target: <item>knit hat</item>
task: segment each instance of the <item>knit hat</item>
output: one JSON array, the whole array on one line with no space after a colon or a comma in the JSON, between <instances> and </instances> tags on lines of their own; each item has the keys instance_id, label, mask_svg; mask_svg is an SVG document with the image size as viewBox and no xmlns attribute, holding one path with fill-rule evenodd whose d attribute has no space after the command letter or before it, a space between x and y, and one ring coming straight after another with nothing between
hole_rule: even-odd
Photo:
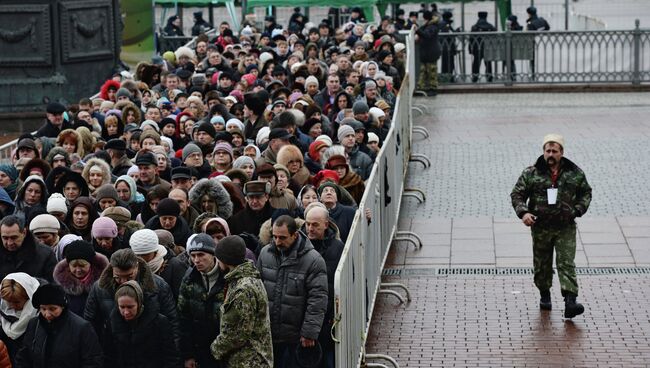
<instances>
[{"instance_id":1,"label":"knit hat","mask_svg":"<svg viewBox=\"0 0 650 368\"><path fill-rule=\"evenodd\" d=\"M558 134L546 134L548 135L544 136L543 143L543 148L548 143L553 142L558 144L564 149L564 137Z\"/></svg>"},{"instance_id":2,"label":"knit hat","mask_svg":"<svg viewBox=\"0 0 650 368\"><path fill-rule=\"evenodd\" d=\"M159 249L159 239L157 233L150 229L143 229L137 231L133 233L129 241L131 248L136 255L141 255L150 253L155 252Z\"/></svg>"},{"instance_id":3,"label":"knit hat","mask_svg":"<svg viewBox=\"0 0 650 368\"><path fill-rule=\"evenodd\" d=\"M320 159L320 155L319 151L324 147L328 147L327 143L323 141L319 140L315 140L317 141L312 142L309 147L308 153L311 159L315 161L319 161Z\"/></svg>"},{"instance_id":4,"label":"knit hat","mask_svg":"<svg viewBox=\"0 0 650 368\"><path fill-rule=\"evenodd\" d=\"M48 213L62 213L66 215L68 211L66 204L66 199L62 194L58 193L54 193L49 197L46 208Z\"/></svg>"},{"instance_id":5,"label":"knit hat","mask_svg":"<svg viewBox=\"0 0 650 368\"><path fill-rule=\"evenodd\" d=\"M237 168L238 169L245 165L249 164L254 166L255 168L255 163L253 159L251 157L247 156L239 156L233 163L233 168Z\"/></svg>"},{"instance_id":6,"label":"knit hat","mask_svg":"<svg viewBox=\"0 0 650 368\"><path fill-rule=\"evenodd\" d=\"M215 145L213 152L215 153L219 151L224 151L230 155L231 159L231 161L234 159L233 150L232 146L229 144L224 142L220 142Z\"/></svg>"},{"instance_id":7,"label":"knit hat","mask_svg":"<svg viewBox=\"0 0 650 368\"><path fill-rule=\"evenodd\" d=\"M93 223L91 233L93 238L113 238L117 237L118 233L117 225L111 218L107 217L98 217Z\"/></svg>"},{"instance_id":8,"label":"knit hat","mask_svg":"<svg viewBox=\"0 0 650 368\"><path fill-rule=\"evenodd\" d=\"M191 155L195 153L202 153L201 149L195 144L193 143L189 143L183 148L182 153L182 158L183 162Z\"/></svg>"},{"instance_id":9,"label":"knit hat","mask_svg":"<svg viewBox=\"0 0 650 368\"><path fill-rule=\"evenodd\" d=\"M305 82L304 85L306 89L309 84L315 84L318 89L319 87L319 83L317 78L311 75L305 79Z\"/></svg>"},{"instance_id":10,"label":"knit hat","mask_svg":"<svg viewBox=\"0 0 650 368\"><path fill-rule=\"evenodd\" d=\"M255 141L258 146L259 146L268 141L269 136L270 132L270 127L266 126L260 129L257 134Z\"/></svg>"},{"instance_id":11,"label":"knit hat","mask_svg":"<svg viewBox=\"0 0 650 368\"><path fill-rule=\"evenodd\" d=\"M42 233L58 233L60 226L59 222L57 218L49 214L42 214L37 216L30 222L29 229L33 234Z\"/></svg>"},{"instance_id":12,"label":"knit hat","mask_svg":"<svg viewBox=\"0 0 650 368\"><path fill-rule=\"evenodd\" d=\"M351 126L347 125L341 125L338 130L337 136L340 143L343 139L344 138L349 135L355 133L353 128Z\"/></svg>"},{"instance_id":13,"label":"knit hat","mask_svg":"<svg viewBox=\"0 0 650 368\"><path fill-rule=\"evenodd\" d=\"M67 301L64 290L63 291L62 287L56 284L46 284L40 286L32 296L32 303L33 307L38 309L42 305L57 305L63 307L67 307Z\"/></svg>"},{"instance_id":14,"label":"knit hat","mask_svg":"<svg viewBox=\"0 0 650 368\"><path fill-rule=\"evenodd\" d=\"M367 113L369 112L369 108L366 102L362 101L356 101L353 105L352 109L354 114L354 115Z\"/></svg>"},{"instance_id":15,"label":"knit hat","mask_svg":"<svg viewBox=\"0 0 650 368\"><path fill-rule=\"evenodd\" d=\"M326 143L327 147L331 147L333 144L332 138L327 135L324 134L317 137L316 137L315 141L322 141Z\"/></svg>"},{"instance_id":16,"label":"knit hat","mask_svg":"<svg viewBox=\"0 0 650 368\"><path fill-rule=\"evenodd\" d=\"M181 211L179 204L174 200L170 198L163 198L159 203L156 210L156 214L159 216L179 216Z\"/></svg>"},{"instance_id":17,"label":"knit hat","mask_svg":"<svg viewBox=\"0 0 650 368\"><path fill-rule=\"evenodd\" d=\"M118 195L117 192L115 188L112 184L104 184L97 189L95 193L95 198L98 203L101 199L109 198L114 199L117 203L118 199Z\"/></svg>"},{"instance_id":18,"label":"knit hat","mask_svg":"<svg viewBox=\"0 0 650 368\"><path fill-rule=\"evenodd\" d=\"M246 246L244 241L239 235L231 235L222 239L217 243L214 254L222 262L228 265L232 265L234 266L242 264L245 260L246 250Z\"/></svg>"},{"instance_id":19,"label":"knit hat","mask_svg":"<svg viewBox=\"0 0 650 368\"><path fill-rule=\"evenodd\" d=\"M186 249L189 255L194 251L200 251L204 252L215 255L215 245L214 241L212 237L204 233L199 233L189 239L186 245Z\"/></svg>"},{"instance_id":20,"label":"knit hat","mask_svg":"<svg viewBox=\"0 0 650 368\"><path fill-rule=\"evenodd\" d=\"M70 243L65 249L63 253L66 260L69 263L74 260L82 259L90 263L94 259L95 255L95 251L93 247L90 243L83 240L75 240Z\"/></svg>"},{"instance_id":21,"label":"knit hat","mask_svg":"<svg viewBox=\"0 0 650 368\"><path fill-rule=\"evenodd\" d=\"M214 125L221 125L225 126L225 121L223 117L218 115L217 116L213 116L210 120L210 123Z\"/></svg>"},{"instance_id":22,"label":"knit hat","mask_svg":"<svg viewBox=\"0 0 650 368\"><path fill-rule=\"evenodd\" d=\"M146 126L150 126L157 132L161 131L160 130L160 128L157 123L152 120L144 120L140 125L140 130L141 128L144 132L144 127Z\"/></svg>"},{"instance_id":23,"label":"knit hat","mask_svg":"<svg viewBox=\"0 0 650 368\"><path fill-rule=\"evenodd\" d=\"M155 144L156 145L160 145L161 139L160 140L160 135L157 131L147 130L149 131L145 131L140 135L139 142L142 143L145 139L149 138L154 140Z\"/></svg>"},{"instance_id":24,"label":"knit hat","mask_svg":"<svg viewBox=\"0 0 650 368\"><path fill-rule=\"evenodd\" d=\"M203 122L198 126L197 131L198 132L204 132L206 133L213 138L214 138L216 134L216 130L212 124L208 122Z\"/></svg>"},{"instance_id":25,"label":"knit hat","mask_svg":"<svg viewBox=\"0 0 650 368\"><path fill-rule=\"evenodd\" d=\"M123 207L119 206L116 206L107 208L102 212L101 216L111 218L118 226L125 226L127 222L131 220L131 214L129 210Z\"/></svg>"},{"instance_id":26,"label":"knit hat","mask_svg":"<svg viewBox=\"0 0 650 368\"><path fill-rule=\"evenodd\" d=\"M319 186L321 182L326 181L331 181L337 183L340 181L339 175L338 175L337 171L324 169L325 170L320 170L313 178L311 183L315 186Z\"/></svg>"},{"instance_id":27,"label":"knit hat","mask_svg":"<svg viewBox=\"0 0 650 368\"><path fill-rule=\"evenodd\" d=\"M370 132L368 134L368 143L374 143L372 142L379 143L379 138L376 133Z\"/></svg>"},{"instance_id":28,"label":"knit hat","mask_svg":"<svg viewBox=\"0 0 650 368\"><path fill-rule=\"evenodd\" d=\"M323 191L326 187L333 187L337 195L337 200L341 200L341 190L338 184L329 181L325 181L327 182L322 183L317 190L319 197L321 196Z\"/></svg>"},{"instance_id":29,"label":"knit hat","mask_svg":"<svg viewBox=\"0 0 650 368\"><path fill-rule=\"evenodd\" d=\"M169 248L174 248L175 246L174 239L172 233L167 230L163 229L156 229L155 232L158 238L158 242L159 244Z\"/></svg>"}]
</instances>

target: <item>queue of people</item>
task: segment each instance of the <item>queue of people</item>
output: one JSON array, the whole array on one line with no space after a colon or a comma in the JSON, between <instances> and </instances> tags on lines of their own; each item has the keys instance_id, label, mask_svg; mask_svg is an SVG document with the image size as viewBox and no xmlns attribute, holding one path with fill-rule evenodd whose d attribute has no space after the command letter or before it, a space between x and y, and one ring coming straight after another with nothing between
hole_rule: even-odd
<instances>
[{"instance_id":1,"label":"queue of people","mask_svg":"<svg viewBox=\"0 0 650 368\"><path fill-rule=\"evenodd\" d=\"M389 129L397 93L404 78L405 46L396 30L405 25L389 20L369 26L358 13L352 22L335 28L326 21L316 24L296 15L287 29L268 18L264 28L246 22L236 35L227 24L221 24L218 38L212 40L199 31L195 48L182 47L138 64L134 74L120 73L103 82L97 99L82 98L74 105L49 102L42 127L37 132L21 134L9 164L0 165L0 341L0 359L19 367L334 367L334 343L330 333L334 320L334 274L369 174Z\"/></svg>"}]
</instances>

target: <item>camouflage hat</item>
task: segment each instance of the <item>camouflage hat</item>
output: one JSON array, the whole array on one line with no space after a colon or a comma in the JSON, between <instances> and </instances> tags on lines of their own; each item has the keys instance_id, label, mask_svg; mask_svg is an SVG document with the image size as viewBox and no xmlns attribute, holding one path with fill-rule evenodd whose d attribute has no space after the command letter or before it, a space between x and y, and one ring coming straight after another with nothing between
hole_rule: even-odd
<instances>
[{"instance_id":1,"label":"camouflage hat","mask_svg":"<svg viewBox=\"0 0 650 368\"><path fill-rule=\"evenodd\" d=\"M559 144L564 150L564 137L558 134L546 134L548 135L544 136L543 143L543 147L542 145L543 149L547 143L552 142Z\"/></svg>"}]
</instances>

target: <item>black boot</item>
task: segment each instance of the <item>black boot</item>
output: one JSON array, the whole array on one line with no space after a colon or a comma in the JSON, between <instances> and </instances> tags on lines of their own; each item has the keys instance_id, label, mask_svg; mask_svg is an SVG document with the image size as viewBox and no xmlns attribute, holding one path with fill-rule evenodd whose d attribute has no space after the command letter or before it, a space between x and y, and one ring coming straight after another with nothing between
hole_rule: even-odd
<instances>
[{"instance_id":1,"label":"black boot","mask_svg":"<svg viewBox=\"0 0 650 368\"><path fill-rule=\"evenodd\" d=\"M577 295L569 293L565 294L565 307L564 318L572 318L581 314L584 312L584 306L576 302Z\"/></svg>"},{"instance_id":2,"label":"black boot","mask_svg":"<svg viewBox=\"0 0 650 368\"><path fill-rule=\"evenodd\" d=\"M550 290L540 290L540 297L541 295L540 302L540 309L543 310L552 310L552 306Z\"/></svg>"}]
</instances>

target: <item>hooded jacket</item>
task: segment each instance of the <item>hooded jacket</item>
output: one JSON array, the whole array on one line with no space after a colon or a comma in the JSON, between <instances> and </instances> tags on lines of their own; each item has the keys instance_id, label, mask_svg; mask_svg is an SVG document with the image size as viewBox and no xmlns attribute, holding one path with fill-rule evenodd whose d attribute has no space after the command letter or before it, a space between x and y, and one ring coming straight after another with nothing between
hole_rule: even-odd
<instances>
[{"instance_id":1,"label":"hooded jacket","mask_svg":"<svg viewBox=\"0 0 650 368\"><path fill-rule=\"evenodd\" d=\"M46 185L42 178L38 176L29 176L20 188L16 196L14 214L21 218L24 222L27 219L29 211L32 211L38 208L46 209L48 197L48 193ZM37 183L41 188L41 197L39 202L33 205L30 205L25 202L25 193L27 186L32 183Z\"/></svg>"},{"instance_id":2,"label":"hooded jacket","mask_svg":"<svg viewBox=\"0 0 650 368\"><path fill-rule=\"evenodd\" d=\"M53 279L53 271L57 263L54 253L51 248L37 242L29 230L26 229L26 234L21 245L17 250L12 252L7 250L4 246L0 246L0 280L4 279L8 274L18 272L23 272L35 278L41 278L51 282Z\"/></svg>"},{"instance_id":3,"label":"hooded jacket","mask_svg":"<svg viewBox=\"0 0 650 368\"><path fill-rule=\"evenodd\" d=\"M82 173L82 176L87 183L90 191L93 196L96 190L102 185L110 183L112 178L109 164L104 161L104 160L96 158L92 158L87 161ZM97 166L101 169L102 175L102 181L100 185L96 187L91 184L89 180L90 171L93 166Z\"/></svg>"},{"instance_id":4,"label":"hooded jacket","mask_svg":"<svg viewBox=\"0 0 650 368\"><path fill-rule=\"evenodd\" d=\"M298 237L289 250L282 253L273 242L265 246L260 253L257 263L268 297L273 343L286 343L295 344L299 343L301 337L317 340L319 335L327 308L328 291L326 263L303 233L298 232Z\"/></svg>"},{"instance_id":5,"label":"hooded jacket","mask_svg":"<svg viewBox=\"0 0 650 368\"><path fill-rule=\"evenodd\" d=\"M71 170L68 170L57 182L54 188L54 192L60 193L65 195L64 192L65 185L69 182L73 182L79 187L80 191L79 197L89 197L90 193L88 185L82 176L78 173Z\"/></svg>"},{"instance_id":6,"label":"hooded jacket","mask_svg":"<svg viewBox=\"0 0 650 368\"><path fill-rule=\"evenodd\" d=\"M227 366L233 368L260 367L273 367L273 346L271 338L271 329L267 296L264 286L260 279L260 275L252 262L245 261L225 275L227 287L226 298L221 308L220 332L210 347L213 356L217 359L226 362Z\"/></svg>"},{"instance_id":7,"label":"hooded jacket","mask_svg":"<svg viewBox=\"0 0 650 368\"><path fill-rule=\"evenodd\" d=\"M233 213L233 204L227 191L219 181L215 179L201 179L189 190L189 199L192 206L198 209L201 209L201 200L204 195L207 195L217 202L217 215L224 219L229 219Z\"/></svg>"},{"instance_id":8,"label":"hooded jacket","mask_svg":"<svg viewBox=\"0 0 650 368\"><path fill-rule=\"evenodd\" d=\"M102 273L109 263L107 258L103 254L96 253L90 263L91 267L88 276L81 280L77 278L70 272L69 265L66 259L61 260L55 267L53 275L54 280L57 284L61 285L65 292L68 302L68 309L77 315L83 317L83 313L88 295L92 286L100 277Z\"/></svg>"},{"instance_id":9,"label":"hooded jacket","mask_svg":"<svg viewBox=\"0 0 650 368\"><path fill-rule=\"evenodd\" d=\"M102 273L98 281L94 283L88 296L86 306L84 312L84 318L92 323L95 330L102 342L107 336L108 323L111 311L115 308L116 304L114 297L115 292L117 288L117 283L113 278L113 268L108 266ZM144 304L153 311L164 315L171 321L174 340L178 335L178 318L175 304L170 286L160 277L151 273L144 260L138 257L138 273L137 278L138 284L142 287L144 294Z\"/></svg>"}]
</instances>

